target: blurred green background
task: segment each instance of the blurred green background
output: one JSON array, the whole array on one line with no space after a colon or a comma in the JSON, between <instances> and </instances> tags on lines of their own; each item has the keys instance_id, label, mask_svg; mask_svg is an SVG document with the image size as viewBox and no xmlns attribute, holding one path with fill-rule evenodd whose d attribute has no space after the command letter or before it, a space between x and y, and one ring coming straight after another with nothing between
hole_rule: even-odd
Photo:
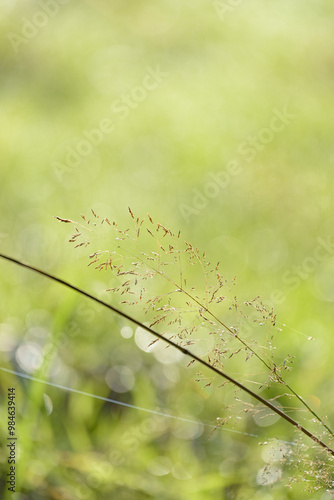
<instances>
[{"instance_id":1,"label":"blurred green background","mask_svg":"<svg viewBox=\"0 0 334 500\"><path fill-rule=\"evenodd\" d=\"M106 277L86 268L87 250L75 252L67 242L72 230L53 219L57 216L77 220L92 209L125 227L129 222L128 205L140 217L149 212L153 218L177 232L220 264L227 279L237 278L240 302L260 295L265 303L274 307L282 334L277 345L278 356L297 355L288 381L323 415L333 421L332 374L334 275L333 159L334 101L333 4L330 0L281 2L141 0L104 2L57 0L26 1L4 0L0 2L1 39L0 43L2 132L0 140L1 166L1 251L47 270L99 295L106 287ZM276 500L306 498L328 500L330 492L305 493L300 486L285 488L288 472L283 468L272 485L262 485L259 473L269 460L259 443L274 437L291 442L295 434L281 421L264 428L243 414L237 428L242 434L211 430L195 424L115 405L1 372L1 438L6 440L6 388L16 387L19 463L15 498L6 490L7 450L1 456L3 498L28 499L197 499ZM165 365L137 347L128 324L58 285L1 261L1 317L0 346L1 366L84 391L150 409L163 408L173 415L209 423L223 416L222 393L195 382L196 369L186 369L183 361ZM118 380L121 391L110 389L108 380Z\"/></svg>"}]
</instances>

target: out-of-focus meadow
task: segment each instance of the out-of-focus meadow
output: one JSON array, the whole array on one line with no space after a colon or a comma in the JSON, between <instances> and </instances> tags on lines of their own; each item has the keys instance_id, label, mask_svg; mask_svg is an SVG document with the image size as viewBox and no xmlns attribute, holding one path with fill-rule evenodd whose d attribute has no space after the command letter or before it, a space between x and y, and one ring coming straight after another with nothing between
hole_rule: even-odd
<instances>
[{"instance_id":1,"label":"out-of-focus meadow","mask_svg":"<svg viewBox=\"0 0 334 500\"><path fill-rule=\"evenodd\" d=\"M0 6L1 37L0 42L2 132L0 140L1 168L0 251L53 273L111 302L114 298L104 290L113 286L113 275L87 266L90 247L75 248L68 241L75 227L56 221L55 216L82 222L81 213L94 222L93 211L126 229L132 222L128 207L141 219L147 214L198 248L213 263L219 262L231 301L236 294L239 304L258 296L277 314L274 354L279 363L295 355L293 369L283 375L320 415L334 421L332 379L334 272L333 158L334 103L333 2L326 0L311 2L284 0L279 2L142 0L124 2L51 0L29 1L4 0ZM2 260L0 287L1 292L0 367L53 383L54 387L1 371L1 488L4 497L17 500L122 499L206 500L211 499L297 500L302 498L328 500L332 495L324 488L310 494L302 490L316 479L304 473L304 483L285 487L294 468L281 464L277 446L293 449L297 435L285 421L248 414L241 402L224 428L214 431L209 426L226 417L232 391L217 380L208 386L210 375L177 355L147 351L146 336L129 323L58 285ZM7 488L7 388L16 389L17 460L16 497ZM231 369L252 387L252 376L244 361ZM56 384L131 405L122 406L59 388ZM199 292L206 287L200 272L187 275ZM121 307L141 321L147 321L143 308ZM291 412L304 426L312 425L308 412ZM94 239L94 251L108 248L108 230L105 239ZM236 314L227 320L241 328L244 320ZM160 293L158 280L153 293ZM240 392L237 397L251 404Z\"/></svg>"}]
</instances>

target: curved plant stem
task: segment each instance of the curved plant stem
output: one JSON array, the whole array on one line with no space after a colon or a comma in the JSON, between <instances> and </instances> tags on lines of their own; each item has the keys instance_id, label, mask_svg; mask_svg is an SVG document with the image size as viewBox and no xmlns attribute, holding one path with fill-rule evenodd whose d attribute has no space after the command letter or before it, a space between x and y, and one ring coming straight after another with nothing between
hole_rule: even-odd
<instances>
[{"instance_id":1,"label":"curved plant stem","mask_svg":"<svg viewBox=\"0 0 334 500\"><path fill-rule=\"evenodd\" d=\"M195 354L157 332L126 313L68 282L36 267L29 265L19 260L1 253L0 257L24 268L29 269L54 281L65 286L105 307L134 324L150 333L157 338L172 346L176 349L197 362L231 383L271 410L303 433L328 452L334 457L334 450L332 449L308 430L284 412L262 397L224 372L213 366Z\"/></svg>"}]
</instances>

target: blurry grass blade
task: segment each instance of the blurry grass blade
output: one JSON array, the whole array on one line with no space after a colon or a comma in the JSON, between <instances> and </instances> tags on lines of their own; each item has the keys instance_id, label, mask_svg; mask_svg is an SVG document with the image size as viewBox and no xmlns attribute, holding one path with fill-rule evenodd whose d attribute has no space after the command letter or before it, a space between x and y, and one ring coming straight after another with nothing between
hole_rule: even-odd
<instances>
[{"instance_id":1,"label":"blurry grass blade","mask_svg":"<svg viewBox=\"0 0 334 500\"><path fill-rule=\"evenodd\" d=\"M64 390L70 392L85 396L133 409L161 416L168 418L196 424L200 423L204 426L212 429L216 429L225 431L249 436L254 437L259 437L255 434L247 433L224 427L201 422L181 417L164 412L141 407L124 402L101 396L58 384L54 383L28 375L24 373L2 367L0 367L0 370L17 376L23 378L39 383Z\"/></svg>"}]
</instances>

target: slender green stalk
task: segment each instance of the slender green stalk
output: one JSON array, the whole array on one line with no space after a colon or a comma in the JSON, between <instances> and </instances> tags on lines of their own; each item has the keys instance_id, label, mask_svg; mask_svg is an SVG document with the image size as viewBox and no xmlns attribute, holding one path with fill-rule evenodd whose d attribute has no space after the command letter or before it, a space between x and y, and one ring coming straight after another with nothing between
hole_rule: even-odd
<instances>
[{"instance_id":1,"label":"slender green stalk","mask_svg":"<svg viewBox=\"0 0 334 500\"><path fill-rule=\"evenodd\" d=\"M328 452L334 457L334 450L332 449L308 430L284 412L262 397L224 372L213 366L195 354L157 332L126 313L68 282L45 271L25 263L19 260L1 253L0 257L24 268L29 269L54 281L86 297L107 308L127 320L147 331L157 338L172 346L176 349L197 362L231 383L271 410L303 433Z\"/></svg>"}]
</instances>

